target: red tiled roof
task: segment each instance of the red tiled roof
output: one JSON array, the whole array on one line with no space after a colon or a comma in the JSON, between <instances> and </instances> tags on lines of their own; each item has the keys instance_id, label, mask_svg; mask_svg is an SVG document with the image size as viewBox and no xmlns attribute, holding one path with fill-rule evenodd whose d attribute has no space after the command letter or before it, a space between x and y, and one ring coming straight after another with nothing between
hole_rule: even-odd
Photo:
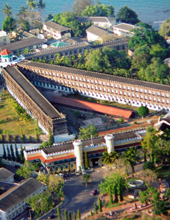
<instances>
[{"instance_id":1,"label":"red tiled roof","mask_svg":"<svg viewBox=\"0 0 170 220\"><path fill-rule=\"evenodd\" d=\"M6 49L4 49L4 50L0 52L0 55L8 55L13 53L9 50L7 49Z\"/></svg>"},{"instance_id":2,"label":"red tiled roof","mask_svg":"<svg viewBox=\"0 0 170 220\"><path fill-rule=\"evenodd\" d=\"M76 157L72 154L73 155L70 155L62 157L57 157L59 156L52 158L54 159L51 159L47 160L49 159L46 160L42 155L29 157L27 160L31 161L39 159L44 163L50 163L56 161L67 159L74 158Z\"/></svg>"},{"instance_id":3,"label":"red tiled roof","mask_svg":"<svg viewBox=\"0 0 170 220\"><path fill-rule=\"evenodd\" d=\"M116 117L121 117L127 119L129 119L131 117L132 113L132 111L128 110L126 110L110 106L102 105L103 104L98 104L90 102L80 100L76 99L67 98L63 97L52 97L52 102L61 104L78 108L90 110L98 112L105 114L112 115Z\"/></svg>"}]
</instances>

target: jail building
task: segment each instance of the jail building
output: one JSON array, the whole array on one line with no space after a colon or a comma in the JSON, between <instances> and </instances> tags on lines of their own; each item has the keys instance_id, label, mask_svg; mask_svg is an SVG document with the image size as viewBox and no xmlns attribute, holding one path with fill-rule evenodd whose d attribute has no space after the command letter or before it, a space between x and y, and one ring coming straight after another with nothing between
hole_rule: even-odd
<instances>
[{"instance_id":1,"label":"jail building","mask_svg":"<svg viewBox=\"0 0 170 220\"><path fill-rule=\"evenodd\" d=\"M18 64L20 70L35 86L44 88L53 89L63 92L69 93L73 93L78 92L81 96L91 97L96 99L105 100L112 102L114 101L123 104L127 104L138 107L142 106L146 106L150 109L155 110L163 110L170 111L170 86L166 85L149 82L121 77L100 73L83 70L76 69L67 67L54 65L41 63L37 63L32 61L25 61Z\"/></svg>"},{"instance_id":2,"label":"jail building","mask_svg":"<svg viewBox=\"0 0 170 220\"><path fill-rule=\"evenodd\" d=\"M44 148L29 150L24 151L24 155L26 160L31 161L41 161L44 166L50 171L54 172L67 171L79 171L85 168L85 153L86 151L90 167L99 166L103 164L102 158L103 158L102 154L106 149L110 153L116 151L119 153L125 150L130 147L137 147L137 148L141 146L142 136L147 132L141 128L138 130L133 130L122 132L110 134L103 136L85 140L76 140L72 142L62 143Z\"/></svg>"},{"instance_id":3,"label":"jail building","mask_svg":"<svg viewBox=\"0 0 170 220\"><path fill-rule=\"evenodd\" d=\"M11 94L17 101L27 112L31 117L36 118L39 126L47 135L49 131L54 135L54 136L60 134L68 133L67 128L66 117L61 113L56 110L51 104L35 87L22 73L16 66L11 66L7 67L2 70L6 86L8 90Z\"/></svg>"}]
</instances>

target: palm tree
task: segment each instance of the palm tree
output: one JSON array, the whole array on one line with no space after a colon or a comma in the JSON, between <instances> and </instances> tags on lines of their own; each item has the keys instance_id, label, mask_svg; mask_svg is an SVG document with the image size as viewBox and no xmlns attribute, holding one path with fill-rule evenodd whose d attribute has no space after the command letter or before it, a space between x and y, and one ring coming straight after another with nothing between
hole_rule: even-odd
<instances>
[{"instance_id":1,"label":"palm tree","mask_svg":"<svg viewBox=\"0 0 170 220\"><path fill-rule=\"evenodd\" d=\"M5 17L10 17L10 16L12 13L12 8L6 3L2 11L3 11L3 13L7 16Z\"/></svg>"},{"instance_id":2,"label":"palm tree","mask_svg":"<svg viewBox=\"0 0 170 220\"><path fill-rule=\"evenodd\" d=\"M103 162L105 165L109 165L114 163L116 160L117 158L118 160L118 153L116 151L112 152L109 154L106 149L105 152L103 154Z\"/></svg>"},{"instance_id":3,"label":"palm tree","mask_svg":"<svg viewBox=\"0 0 170 220\"><path fill-rule=\"evenodd\" d=\"M91 178L91 175L89 174L84 174L83 177L84 183L85 181L85 184L86 186Z\"/></svg>"},{"instance_id":4,"label":"palm tree","mask_svg":"<svg viewBox=\"0 0 170 220\"><path fill-rule=\"evenodd\" d=\"M122 157L123 157L124 165L130 165L132 170L132 176L135 171L134 168L135 163L136 165L136 160L137 162L139 158L137 153L137 149L134 147L129 147L127 151L123 152Z\"/></svg>"},{"instance_id":5,"label":"palm tree","mask_svg":"<svg viewBox=\"0 0 170 220\"><path fill-rule=\"evenodd\" d=\"M39 8L40 15L41 21L42 19L43 10L44 10L46 6L46 4L42 1L44 0L39 0L39 1L36 6L37 6L38 10Z\"/></svg>"},{"instance_id":6,"label":"palm tree","mask_svg":"<svg viewBox=\"0 0 170 220\"><path fill-rule=\"evenodd\" d=\"M43 1L44 0L39 0L38 4L37 2L37 7L40 11L45 9L46 5Z\"/></svg>"},{"instance_id":7,"label":"palm tree","mask_svg":"<svg viewBox=\"0 0 170 220\"><path fill-rule=\"evenodd\" d=\"M35 1L31 0L29 0L27 1L27 5L31 11L32 10L36 7L36 5Z\"/></svg>"},{"instance_id":8,"label":"palm tree","mask_svg":"<svg viewBox=\"0 0 170 220\"><path fill-rule=\"evenodd\" d=\"M25 19L27 17L27 13L28 11L27 7L22 6L19 10L18 14L16 15L19 17Z\"/></svg>"}]
</instances>

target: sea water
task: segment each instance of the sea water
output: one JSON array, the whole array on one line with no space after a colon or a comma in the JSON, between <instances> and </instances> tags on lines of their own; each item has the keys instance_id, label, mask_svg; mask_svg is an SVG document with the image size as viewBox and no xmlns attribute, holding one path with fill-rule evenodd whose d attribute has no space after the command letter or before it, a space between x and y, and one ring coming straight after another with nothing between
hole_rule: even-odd
<instances>
[{"instance_id":1,"label":"sea water","mask_svg":"<svg viewBox=\"0 0 170 220\"><path fill-rule=\"evenodd\" d=\"M127 6L136 12L139 18L142 22L147 23L151 25L156 29L158 29L160 25L165 19L170 18L170 0L99 0L100 3L103 3L107 5L111 5L114 6L115 10L115 15L119 10L120 8L126 5ZM75 0L43 0L43 1L46 5L46 7L44 11L44 17L47 17L48 13L54 15L58 13L61 13L65 11L69 11L73 8L72 7ZM17 13L21 6L26 6L26 4L27 0L0 0L0 28L2 27L2 23L5 17L6 16L2 13L2 9L4 8L5 3L9 3L7 4L12 7L13 15ZM39 0L35 0L36 3Z\"/></svg>"}]
</instances>

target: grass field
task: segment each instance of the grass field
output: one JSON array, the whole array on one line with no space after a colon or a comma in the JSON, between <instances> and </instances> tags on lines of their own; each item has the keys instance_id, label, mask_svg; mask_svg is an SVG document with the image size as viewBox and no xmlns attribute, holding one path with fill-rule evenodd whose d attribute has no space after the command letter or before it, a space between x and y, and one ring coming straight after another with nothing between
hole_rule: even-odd
<instances>
[{"instance_id":1,"label":"grass field","mask_svg":"<svg viewBox=\"0 0 170 220\"><path fill-rule=\"evenodd\" d=\"M4 92L0 94L0 134L5 135L29 135L42 134L42 132L39 128L37 124L36 120L35 120L31 118L29 120L25 120L17 114L11 103L14 99L13 98L8 92L9 91L4 91Z\"/></svg>"}]
</instances>

